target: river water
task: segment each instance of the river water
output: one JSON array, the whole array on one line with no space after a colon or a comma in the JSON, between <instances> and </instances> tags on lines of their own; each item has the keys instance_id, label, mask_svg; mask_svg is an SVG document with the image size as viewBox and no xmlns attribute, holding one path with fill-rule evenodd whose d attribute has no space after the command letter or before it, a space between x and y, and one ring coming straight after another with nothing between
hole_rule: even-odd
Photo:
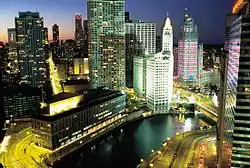
<instances>
[{"instance_id":1,"label":"river water","mask_svg":"<svg viewBox=\"0 0 250 168\"><path fill-rule=\"evenodd\" d=\"M112 134L105 137L104 136L104 140L101 140L90 146L81 149L74 153L70 156L68 156L55 166L57 168L124 168L135 168L140 162L140 158L147 158L152 149L156 150L160 147L162 142L166 140L169 137L175 136L177 132L188 131L201 128L199 127L207 124L200 118L205 118L202 115L190 117L185 117L169 115L161 115L141 120L128 124L112 133Z\"/></svg>"}]
</instances>

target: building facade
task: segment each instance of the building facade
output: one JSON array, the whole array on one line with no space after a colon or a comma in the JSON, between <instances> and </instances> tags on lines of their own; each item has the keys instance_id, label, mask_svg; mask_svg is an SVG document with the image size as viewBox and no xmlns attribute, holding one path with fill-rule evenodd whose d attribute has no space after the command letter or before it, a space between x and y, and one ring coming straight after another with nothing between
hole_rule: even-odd
<instances>
[{"instance_id":1,"label":"building facade","mask_svg":"<svg viewBox=\"0 0 250 168\"><path fill-rule=\"evenodd\" d=\"M173 82L173 47L173 32L171 24L170 19L167 17L165 21L165 24L163 28L162 41L162 51L159 53L155 54L155 56L147 61L146 63L147 69L146 75L147 79L147 90L146 88L147 102L148 106L152 111L153 109L153 113L168 113L170 108L171 100L172 102Z\"/></svg>"},{"instance_id":2,"label":"building facade","mask_svg":"<svg viewBox=\"0 0 250 168\"><path fill-rule=\"evenodd\" d=\"M197 55L198 53L197 57L198 55L197 62L197 66L198 64L197 69L197 75L198 85L201 85L202 81L201 83L201 78L203 70L203 44L199 44L198 47Z\"/></svg>"},{"instance_id":3,"label":"building facade","mask_svg":"<svg viewBox=\"0 0 250 168\"><path fill-rule=\"evenodd\" d=\"M84 47L84 37L83 22L83 17L81 13L76 13L75 16L75 33L76 49L75 47L77 57L83 57Z\"/></svg>"},{"instance_id":4,"label":"building facade","mask_svg":"<svg viewBox=\"0 0 250 168\"><path fill-rule=\"evenodd\" d=\"M180 82L189 83L193 84L197 82L198 75L197 70L198 65L199 67L198 60L198 33L197 26L194 21L194 20L190 15L187 10L186 8L185 10L184 23L182 27L181 28L181 35L180 39L178 43L178 69L177 74L178 72L178 78Z\"/></svg>"},{"instance_id":5,"label":"building facade","mask_svg":"<svg viewBox=\"0 0 250 168\"><path fill-rule=\"evenodd\" d=\"M83 22L84 36L84 52L83 56L84 58L88 58L88 45L89 47L88 38L88 29L89 31L88 24L88 20L84 20Z\"/></svg>"},{"instance_id":6,"label":"building facade","mask_svg":"<svg viewBox=\"0 0 250 168\"><path fill-rule=\"evenodd\" d=\"M235 19L232 23L230 29L230 38L228 48L229 50L227 68L226 89L225 93L226 93L224 101L225 101L224 108L225 110L222 122L220 124L221 129L220 146L221 150L219 160L220 167L226 166L231 167L249 167L250 163L250 155L249 153L250 149L249 142L250 138L249 124L250 120L249 113L249 102L250 90L249 81L250 71L249 66L250 62L249 55L249 45L250 47L249 38L249 27L250 21L249 0L240 0L236 2L233 8L232 13L236 15Z\"/></svg>"},{"instance_id":7,"label":"building facade","mask_svg":"<svg viewBox=\"0 0 250 168\"><path fill-rule=\"evenodd\" d=\"M115 0L111 1L105 0L90 0L87 2L88 10L88 20L90 29L89 30L89 57L90 77L93 89L101 86L105 86L112 89L121 89L125 87L125 32L124 28L125 20L125 0Z\"/></svg>"},{"instance_id":8,"label":"building facade","mask_svg":"<svg viewBox=\"0 0 250 168\"><path fill-rule=\"evenodd\" d=\"M224 131L228 126L225 125L227 125L224 120L225 120L225 110L226 106L225 105L226 103L225 98L226 100L227 90L228 63L229 53L230 32L231 25L235 19L236 18L234 14L228 14L226 17L226 31L225 29L226 35L225 34L224 52L225 52L220 59L220 66L221 64L220 71L220 86L218 98L220 114L218 117L218 121L217 128L218 129L217 134L217 142L218 140L217 146L218 156L217 154L218 166L219 168L228 167L230 167L230 162L231 152L225 152L223 151L228 151L232 150L228 142L224 141L225 136Z\"/></svg>"},{"instance_id":9,"label":"building facade","mask_svg":"<svg viewBox=\"0 0 250 168\"><path fill-rule=\"evenodd\" d=\"M17 49L21 78L21 83L27 84L33 87L40 87L44 85L47 79L46 72L44 46L43 41L44 37L43 28L43 17L42 19L37 11L36 13L30 12L19 12L19 17L15 17L16 38L18 50Z\"/></svg>"},{"instance_id":10,"label":"building facade","mask_svg":"<svg viewBox=\"0 0 250 168\"><path fill-rule=\"evenodd\" d=\"M5 117L7 119L16 118L29 117L37 114L40 109L41 95L41 90L36 88L36 89L25 86L18 86L20 87L13 88L5 87L3 91L3 95L4 101L3 101Z\"/></svg>"},{"instance_id":11,"label":"building facade","mask_svg":"<svg viewBox=\"0 0 250 168\"><path fill-rule=\"evenodd\" d=\"M146 98L146 79L147 66L146 65L147 60L153 56L147 53L144 54L144 55L136 57L134 57L133 66L133 87L136 94L138 96L142 98Z\"/></svg>"},{"instance_id":12,"label":"building facade","mask_svg":"<svg viewBox=\"0 0 250 168\"><path fill-rule=\"evenodd\" d=\"M139 56L145 52L143 51L146 51L150 54L155 54L156 52L156 24L154 23L147 23L137 20L139 21L131 21L130 23L126 23L125 26L125 33L126 40L125 38L126 44L125 52L126 60L126 87L131 88L133 88L133 58Z\"/></svg>"},{"instance_id":13,"label":"building facade","mask_svg":"<svg viewBox=\"0 0 250 168\"><path fill-rule=\"evenodd\" d=\"M98 134L119 122L122 117L121 117L125 110L125 98L126 96L118 91L104 90L96 89L98 90L89 90L85 93L81 95L77 95L66 99L59 100L55 102L48 103L50 115L40 115L35 117L32 121L32 131L35 137L35 145L51 150L67 147L69 145L77 141L77 147L79 147L79 142L84 143ZM51 116L52 108L61 104L66 104L72 100L77 102L74 107L72 107L65 111L59 112Z\"/></svg>"},{"instance_id":14,"label":"building facade","mask_svg":"<svg viewBox=\"0 0 250 168\"><path fill-rule=\"evenodd\" d=\"M48 35L48 28L46 27L45 26L43 30L44 34L44 39L43 40L45 41L43 41L45 45L48 45L49 44Z\"/></svg>"}]
</instances>

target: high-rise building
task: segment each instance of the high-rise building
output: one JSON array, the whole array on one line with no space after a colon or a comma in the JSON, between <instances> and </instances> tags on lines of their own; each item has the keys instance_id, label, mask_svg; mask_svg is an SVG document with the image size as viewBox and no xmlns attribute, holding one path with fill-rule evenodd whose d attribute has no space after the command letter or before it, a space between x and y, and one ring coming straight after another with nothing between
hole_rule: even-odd
<instances>
[{"instance_id":1,"label":"high-rise building","mask_svg":"<svg viewBox=\"0 0 250 168\"><path fill-rule=\"evenodd\" d=\"M226 69L223 94L223 103L220 103L221 109L220 115L219 120L219 138L219 165L221 168L228 167L249 167L250 163L250 148L249 144L250 138L250 133L249 129L250 125L250 119L249 115L250 111L249 107L250 107L249 101L250 95L250 88L249 84L250 70L249 66L250 62L248 55L250 52L249 48L250 44L248 41L250 35L249 30L250 19L249 2L248 0L238 0L235 4L232 11L236 18L231 22L229 43L226 44L225 48L229 50L226 61ZM231 20L229 17L229 22Z\"/></svg>"},{"instance_id":2,"label":"high-rise building","mask_svg":"<svg viewBox=\"0 0 250 168\"><path fill-rule=\"evenodd\" d=\"M16 39L18 47L18 58L20 69L21 79L21 83L24 83L34 87L39 87L43 86L47 78L46 73L44 53L44 46L43 41L44 37L43 30L43 18L41 18L38 12L33 12L27 11L29 12L19 12L19 17L15 17Z\"/></svg>"},{"instance_id":3,"label":"high-rise building","mask_svg":"<svg viewBox=\"0 0 250 168\"><path fill-rule=\"evenodd\" d=\"M131 88L133 88L133 58L140 55L146 51L150 54L155 54L156 52L156 24L154 23L145 23L141 21L133 21L129 23L125 23L125 37L126 45L125 49L126 65L126 87Z\"/></svg>"},{"instance_id":4,"label":"high-rise building","mask_svg":"<svg viewBox=\"0 0 250 168\"><path fill-rule=\"evenodd\" d=\"M53 45L59 46L59 26L56 24L55 23L52 27L53 44L55 44Z\"/></svg>"},{"instance_id":5,"label":"high-rise building","mask_svg":"<svg viewBox=\"0 0 250 168\"><path fill-rule=\"evenodd\" d=\"M146 88L147 101L148 107L155 113L166 113L169 111L171 100L172 102L173 82L173 32L171 24L169 17L167 17L165 21L165 24L163 28L162 39L162 51L159 53L155 54L155 56L146 62L147 66L147 70L146 74L147 80L147 90Z\"/></svg>"},{"instance_id":6,"label":"high-rise building","mask_svg":"<svg viewBox=\"0 0 250 168\"><path fill-rule=\"evenodd\" d=\"M84 38L83 23L82 14L78 13L76 13L75 16L75 37L76 45L77 57L83 57L84 45Z\"/></svg>"},{"instance_id":7,"label":"high-rise building","mask_svg":"<svg viewBox=\"0 0 250 168\"><path fill-rule=\"evenodd\" d=\"M133 87L137 96L144 98L146 98L146 69L147 71L146 61L152 57L153 55L146 53L145 54L140 56L134 57L133 66Z\"/></svg>"},{"instance_id":8,"label":"high-rise building","mask_svg":"<svg viewBox=\"0 0 250 168\"><path fill-rule=\"evenodd\" d=\"M129 23L130 21L130 13L129 12L125 12L125 23Z\"/></svg>"},{"instance_id":9,"label":"high-rise building","mask_svg":"<svg viewBox=\"0 0 250 168\"><path fill-rule=\"evenodd\" d=\"M125 20L125 0L90 0L87 2L88 8L88 19L89 25L92 29L89 29L89 55L90 77L93 89L99 86L104 86L113 89L121 89L125 87L125 32L124 28Z\"/></svg>"},{"instance_id":10,"label":"high-rise building","mask_svg":"<svg viewBox=\"0 0 250 168\"><path fill-rule=\"evenodd\" d=\"M203 44L199 44L198 46L197 57L197 76L198 84L201 85L202 81L201 83L201 78L203 70Z\"/></svg>"},{"instance_id":11,"label":"high-rise building","mask_svg":"<svg viewBox=\"0 0 250 168\"><path fill-rule=\"evenodd\" d=\"M230 164L228 159L232 156L228 153L224 153L224 151L228 146L229 148L228 143L224 143L223 141L224 137L225 123L224 125L225 110L225 106L226 100L225 102L226 97L227 85L227 73L229 52L228 47L229 47L230 33L230 28L233 21L235 17L236 16L232 14L228 14L227 16L226 14L226 24L225 35L224 52L225 52L220 58L220 85L218 97L219 107L219 114L217 128L218 128L217 133L217 142L218 140L217 147L217 155L218 167L220 168L225 167Z\"/></svg>"},{"instance_id":12,"label":"high-rise building","mask_svg":"<svg viewBox=\"0 0 250 168\"><path fill-rule=\"evenodd\" d=\"M177 79L178 65L178 47L174 47L173 53L174 59L174 69L173 76L174 74L174 79Z\"/></svg>"},{"instance_id":13,"label":"high-rise building","mask_svg":"<svg viewBox=\"0 0 250 168\"><path fill-rule=\"evenodd\" d=\"M178 43L178 77L179 81L192 84L197 82L198 75L197 70L199 69L198 64L198 52L197 54L198 46L198 35L197 26L194 21L194 20L190 15L187 10L188 9L185 9L184 22L183 26L181 28L181 35L180 39Z\"/></svg>"},{"instance_id":14,"label":"high-rise building","mask_svg":"<svg viewBox=\"0 0 250 168\"><path fill-rule=\"evenodd\" d=\"M156 50L157 54L159 52L161 52L162 48L162 37L160 36L156 36Z\"/></svg>"},{"instance_id":15,"label":"high-rise building","mask_svg":"<svg viewBox=\"0 0 250 168\"><path fill-rule=\"evenodd\" d=\"M4 90L3 95L4 99L3 103L4 107L4 111L6 119L14 118L29 117L33 115L36 115L40 109L41 95L41 89L28 87L26 86L18 86L20 87L12 88L6 87Z\"/></svg>"},{"instance_id":16,"label":"high-rise building","mask_svg":"<svg viewBox=\"0 0 250 168\"><path fill-rule=\"evenodd\" d=\"M59 26L56 24L55 23L52 27L52 37L53 43L51 44L52 46L51 45L52 50L52 54L54 58L56 58L60 57L59 54L60 47L59 40Z\"/></svg>"},{"instance_id":17,"label":"high-rise building","mask_svg":"<svg viewBox=\"0 0 250 168\"><path fill-rule=\"evenodd\" d=\"M7 29L8 35L8 42L9 44L14 43L16 43L16 29L14 28L9 28Z\"/></svg>"},{"instance_id":18,"label":"high-rise building","mask_svg":"<svg viewBox=\"0 0 250 168\"><path fill-rule=\"evenodd\" d=\"M88 58L88 45L89 47L88 38L88 20L84 20L83 23L84 37L84 47L83 56L84 58Z\"/></svg>"},{"instance_id":19,"label":"high-rise building","mask_svg":"<svg viewBox=\"0 0 250 168\"><path fill-rule=\"evenodd\" d=\"M19 84L20 79L18 63L17 51L16 34L16 29L14 28L9 28L7 29L8 35L8 44L6 50L7 53L5 63L4 79L4 85L9 87L16 86Z\"/></svg>"},{"instance_id":20,"label":"high-rise building","mask_svg":"<svg viewBox=\"0 0 250 168\"><path fill-rule=\"evenodd\" d=\"M46 46L49 42L48 37L48 28L46 27L45 26L43 30L44 34L44 43Z\"/></svg>"}]
</instances>

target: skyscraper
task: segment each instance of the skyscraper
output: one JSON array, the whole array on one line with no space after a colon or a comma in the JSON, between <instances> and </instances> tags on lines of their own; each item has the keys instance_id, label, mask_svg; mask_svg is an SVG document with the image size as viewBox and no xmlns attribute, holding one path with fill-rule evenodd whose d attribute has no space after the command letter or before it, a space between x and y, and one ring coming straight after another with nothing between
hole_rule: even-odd
<instances>
[{"instance_id":1,"label":"skyscraper","mask_svg":"<svg viewBox=\"0 0 250 168\"><path fill-rule=\"evenodd\" d=\"M198 84L200 85L202 84L201 79L202 74L203 70L203 44L199 44L198 46L197 57L197 76Z\"/></svg>"},{"instance_id":2,"label":"skyscraper","mask_svg":"<svg viewBox=\"0 0 250 168\"><path fill-rule=\"evenodd\" d=\"M147 60L154 56L154 55L146 53L139 56L134 57L133 66L133 87L137 96L139 97L146 98L146 84L147 80L146 76L147 68L146 64Z\"/></svg>"},{"instance_id":3,"label":"skyscraper","mask_svg":"<svg viewBox=\"0 0 250 168\"><path fill-rule=\"evenodd\" d=\"M88 38L88 29L89 31L88 26L88 20L84 20L83 23L84 37L84 47L83 56L84 58L88 58L88 45L89 47Z\"/></svg>"},{"instance_id":4,"label":"skyscraper","mask_svg":"<svg viewBox=\"0 0 250 168\"><path fill-rule=\"evenodd\" d=\"M171 24L170 19L168 16L165 21L165 24L163 28L162 39L162 51L159 53L155 54L155 56L147 61L147 70L146 74L147 78L147 90L146 88L147 101L148 107L155 113L165 113L169 112L170 104L172 100L173 84L173 32Z\"/></svg>"},{"instance_id":5,"label":"skyscraper","mask_svg":"<svg viewBox=\"0 0 250 168\"><path fill-rule=\"evenodd\" d=\"M52 27L52 33L53 39L53 43L55 46L59 46L59 26L56 24L55 23Z\"/></svg>"},{"instance_id":6,"label":"skyscraper","mask_svg":"<svg viewBox=\"0 0 250 168\"><path fill-rule=\"evenodd\" d=\"M83 27L82 14L78 13L76 13L75 16L75 36L76 46L77 56L79 57L83 57L84 47L84 34Z\"/></svg>"},{"instance_id":7,"label":"skyscraper","mask_svg":"<svg viewBox=\"0 0 250 168\"><path fill-rule=\"evenodd\" d=\"M126 87L131 88L133 87L133 58L140 55L146 51L150 54L155 54L156 52L156 24L154 23L146 23L142 21L132 21L129 23L125 23L125 37L126 45L125 49L126 65Z\"/></svg>"},{"instance_id":8,"label":"skyscraper","mask_svg":"<svg viewBox=\"0 0 250 168\"><path fill-rule=\"evenodd\" d=\"M14 28L9 28L7 29L8 33L8 45L7 56L8 62L7 64L7 59L5 63L6 63L5 68L8 71L5 71L4 78L5 86L8 86L13 87L19 85L20 79L18 63L17 49L16 36L16 29Z\"/></svg>"},{"instance_id":9,"label":"skyscraper","mask_svg":"<svg viewBox=\"0 0 250 168\"><path fill-rule=\"evenodd\" d=\"M9 28L7 29L8 35L8 41L9 45L11 43L16 43L16 29L14 28Z\"/></svg>"},{"instance_id":10,"label":"skyscraper","mask_svg":"<svg viewBox=\"0 0 250 168\"><path fill-rule=\"evenodd\" d=\"M233 7L232 14L235 14L236 16L235 20L231 22L229 43L227 44L229 51L226 63L225 83L224 98L221 109L225 111L220 111L219 124L219 140L220 144L219 159L219 165L221 168L228 167L249 167L250 163L250 148L249 144L250 138L250 133L249 129L250 125L250 119L249 115L250 111L250 105L249 101L250 95L250 88L249 84L250 70L249 66L250 62L249 57L250 50L249 49L250 43L248 42L250 34L248 30L249 30L250 19L249 1L245 0L238 0Z\"/></svg>"},{"instance_id":11,"label":"skyscraper","mask_svg":"<svg viewBox=\"0 0 250 168\"><path fill-rule=\"evenodd\" d=\"M125 23L129 23L130 21L130 13L129 12L125 12Z\"/></svg>"},{"instance_id":12,"label":"skyscraper","mask_svg":"<svg viewBox=\"0 0 250 168\"><path fill-rule=\"evenodd\" d=\"M198 65L198 51L197 53L198 47L198 35L197 26L194 21L194 20L188 13L187 9L185 9L184 22L183 26L181 28L181 35L180 39L178 43L178 78L181 82L188 83L192 84L197 82L198 74L197 72L199 68Z\"/></svg>"},{"instance_id":13,"label":"skyscraper","mask_svg":"<svg viewBox=\"0 0 250 168\"><path fill-rule=\"evenodd\" d=\"M59 41L59 26L56 24L55 23L52 27L52 37L53 41L52 46L52 54L54 58L56 58L60 57L59 54L59 48L60 50Z\"/></svg>"},{"instance_id":14,"label":"skyscraper","mask_svg":"<svg viewBox=\"0 0 250 168\"><path fill-rule=\"evenodd\" d=\"M15 17L16 39L18 47L18 54L21 78L21 83L24 83L34 87L38 87L43 86L47 77L45 72L46 72L44 56L44 46L43 41L44 37L43 30L43 18L41 18L38 12L33 12L27 11L29 12L19 12L19 17Z\"/></svg>"},{"instance_id":15,"label":"skyscraper","mask_svg":"<svg viewBox=\"0 0 250 168\"><path fill-rule=\"evenodd\" d=\"M44 44L47 45L48 43L48 28L46 27L45 26L43 30L44 32Z\"/></svg>"},{"instance_id":16,"label":"skyscraper","mask_svg":"<svg viewBox=\"0 0 250 168\"><path fill-rule=\"evenodd\" d=\"M99 86L105 86L112 89L122 89L125 85L125 32L124 28L125 20L125 0L90 0L87 2L88 10L88 19L89 25L92 29L89 29L89 49L90 77L93 89Z\"/></svg>"}]
</instances>

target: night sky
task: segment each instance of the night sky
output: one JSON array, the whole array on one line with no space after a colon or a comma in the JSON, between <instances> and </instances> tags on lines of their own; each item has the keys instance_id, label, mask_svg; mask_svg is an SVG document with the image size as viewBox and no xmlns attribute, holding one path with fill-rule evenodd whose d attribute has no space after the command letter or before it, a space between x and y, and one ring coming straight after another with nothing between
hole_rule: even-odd
<instances>
[{"instance_id":1,"label":"night sky","mask_svg":"<svg viewBox=\"0 0 250 168\"><path fill-rule=\"evenodd\" d=\"M138 19L157 23L158 34L159 33L168 11L173 25L175 36L175 41L179 40L178 39L181 25L183 21L184 9L187 8L198 25L200 41L206 44L218 44L223 43L225 28L225 15L230 12L233 4L236 0L126 0L126 8L130 13L132 19ZM51 39L51 28L53 24L58 24L60 27L60 38L63 39L72 38L74 31L74 22L73 18L75 13L82 13L84 17L87 17L87 0L1 0L0 5L0 41L7 41L7 27L14 27L14 17L18 15L18 11L38 11L45 21L45 26L49 27L49 39Z\"/></svg>"}]
</instances>

